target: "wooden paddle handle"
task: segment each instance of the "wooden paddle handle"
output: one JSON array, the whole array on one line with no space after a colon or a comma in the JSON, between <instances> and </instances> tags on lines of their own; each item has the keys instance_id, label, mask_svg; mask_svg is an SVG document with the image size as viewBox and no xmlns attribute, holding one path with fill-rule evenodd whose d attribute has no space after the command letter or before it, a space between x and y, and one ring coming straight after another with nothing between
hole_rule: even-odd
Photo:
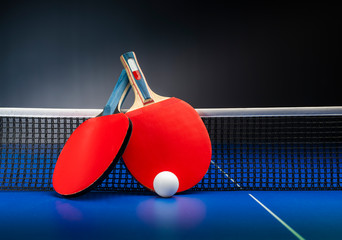
<instances>
[{"instance_id":1,"label":"wooden paddle handle","mask_svg":"<svg viewBox=\"0 0 342 240\"><path fill-rule=\"evenodd\" d=\"M145 77L139 65L134 52L128 52L123 54L120 58L121 61L127 73L130 82L136 95L137 97L138 95L140 102L144 105L154 102L154 100L152 99L150 90L145 79Z\"/></svg>"},{"instance_id":2,"label":"wooden paddle handle","mask_svg":"<svg viewBox=\"0 0 342 240\"><path fill-rule=\"evenodd\" d=\"M140 67L134 52L128 52L119 57L127 73L130 82L135 94L135 101L132 106L128 111L131 111L145 106L154 103L167 99L169 97L164 97L154 93L149 87L146 81L146 79Z\"/></svg>"}]
</instances>

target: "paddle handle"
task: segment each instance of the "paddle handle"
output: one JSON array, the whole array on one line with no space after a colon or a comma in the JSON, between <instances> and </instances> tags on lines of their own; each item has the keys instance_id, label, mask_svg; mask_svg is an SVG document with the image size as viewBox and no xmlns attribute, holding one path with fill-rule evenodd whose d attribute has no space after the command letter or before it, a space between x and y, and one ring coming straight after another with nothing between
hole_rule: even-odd
<instances>
[{"instance_id":1,"label":"paddle handle","mask_svg":"<svg viewBox=\"0 0 342 240\"><path fill-rule=\"evenodd\" d=\"M121 61L128 75L128 77L135 93L139 98L143 105L145 105L154 102L149 88L144 75L140 67L135 54L134 52L128 52L123 54L120 58Z\"/></svg>"},{"instance_id":2,"label":"paddle handle","mask_svg":"<svg viewBox=\"0 0 342 240\"><path fill-rule=\"evenodd\" d=\"M145 77L141 69L136 57L135 53L131 51L123 54L120 59L126 71L131 85L135 94L135 101L132 106L128 111L131 111L145 106L149 104L155 103L163 100L168 99L168 97L164 97L156 94L150 89L148 85Z\"/></svg>"},{"instance_id":3,"label":"paddle handle","mask_svg":"<svg viewBox=\"0 0 342 240\"><path fill-rule=\"evenodd\" d=\"M101 115L103 116L112 114L115 112L119 112L121 109L121 104L123 103L131 88L127 74L125 70L126 69L123 69L120 75L117 83L114 89L105 106Z\"/></svg>"}]
</instances>

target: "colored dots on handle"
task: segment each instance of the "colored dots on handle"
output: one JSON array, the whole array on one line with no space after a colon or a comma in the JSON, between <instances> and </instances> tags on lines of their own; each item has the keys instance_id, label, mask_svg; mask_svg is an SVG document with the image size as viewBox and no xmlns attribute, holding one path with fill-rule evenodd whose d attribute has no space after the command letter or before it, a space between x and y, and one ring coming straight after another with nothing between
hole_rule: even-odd
<instances>
[{"instance_id":1,"label":"colored dots on handle","mask_svg":"<svg viewBox=\"0 0 342 240\"><path fill-rule=\"evenodd\" d=\"M137 70L138 71L133 71L133 75L136 80L140 80L141 79L141 75L139 71Z\"/></svg>"},{"instance_id":2,"label":"colored dots on handle","mask_svg":"<svg viewBox=\"0 0 342 240\"><path fill-rule=\"evenodd\" d=\"M133 73L133 75L136 80L140 80L141 79L141 75L138 68L136 63L134 59L133 58L129 58L127 61L132 73Z\"/></svg>"}]
</instances>

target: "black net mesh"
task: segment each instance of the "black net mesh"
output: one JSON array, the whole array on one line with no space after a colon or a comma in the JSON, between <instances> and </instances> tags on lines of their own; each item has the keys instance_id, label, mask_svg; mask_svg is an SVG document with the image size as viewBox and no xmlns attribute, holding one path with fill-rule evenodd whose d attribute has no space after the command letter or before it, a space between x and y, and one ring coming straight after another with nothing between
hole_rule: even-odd
<instances>
[{"instance_id":1,"label":"black net mesh","mask_svg":"<svg viewBox=\"0 0 342 240\"><path fill-rule=\"evenodd\" d=\"M191 190L334 190L341 189L342 183L342 116L281 116L277 117L202 117L211 137L213 152L211 166L202 181ZM52 176L55 163L64 144L70 135L86 118L70 117L66 118L54 117L11 117L1 116L0 121L0 158L1 162L0 171L0 190L52 190ZM129 173L121 160L105 181L94 190L103 191L146 191Z\"/></svg>"}]
</instances>

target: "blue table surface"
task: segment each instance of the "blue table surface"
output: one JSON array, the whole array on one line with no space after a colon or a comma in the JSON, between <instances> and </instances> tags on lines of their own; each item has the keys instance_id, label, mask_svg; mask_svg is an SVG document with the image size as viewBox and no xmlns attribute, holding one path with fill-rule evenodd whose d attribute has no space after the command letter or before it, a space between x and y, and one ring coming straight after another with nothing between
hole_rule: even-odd
<instances>
[{"instance_id":1,"label":"blue table surface","mask_svg":"<svg viewBox=\"0 0 342 240\"><path fill-rule=\"evenodd\" d=\"M157 197L153 194L106 193L92 192L78 198L70 199L61 198L53 192L0 192L0 239L167 239L342 239L342 191L226 191L224 192L192 192L177 195L171 198L165 199Z\"/></svg>"}]
</instances>

